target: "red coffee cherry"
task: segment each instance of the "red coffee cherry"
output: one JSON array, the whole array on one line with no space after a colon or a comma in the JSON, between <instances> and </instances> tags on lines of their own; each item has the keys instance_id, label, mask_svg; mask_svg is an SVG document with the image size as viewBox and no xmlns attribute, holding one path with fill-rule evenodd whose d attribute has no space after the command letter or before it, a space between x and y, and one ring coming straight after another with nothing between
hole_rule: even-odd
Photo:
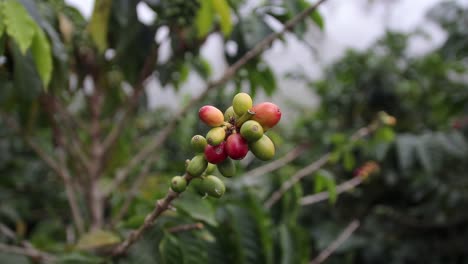
<instances>
[{"instance_id":1,"label":"red coffee cherry","mask_svg":"<svg viewBox=\"0 0 468 264\"><path fill-rule=\"evenodd\" d=\"M228 156L233 159L238 160L242 159L247 155L248 151L249 150L247 141L243 138L242 138L240 134L235 133L235 134L230 135L227 139L226 144L226 151Z\"/></svg>"},{"instance_id":2,"label":"red coffee cherry","mask_svg":"<svg viewBox=\"0 0 468 264\"><path fill-rule=\"evenodd\" d=\"M280 108L276 105L272 103L268 102L264 102L257 105L253 106L253 110L255 114L251 119L256 121L261 124L264 129L265 130L266 130L273 127L280 121L281 117L281 112Z\"/></svg>"},{"instance_id":3,"label":"red coffee cherry","mask_svg":"<svg viewBox=\"0 0 468 264\"><path fill-rule=\"evenodd\" d=\"M209 163L216 164L217 164L223 161L227 158L227 153L225 147L225 142L222 142L222 143L216 146L208 145L205 147L205 155L206 159Z\"/></svg>"},{"instance_id":4,"label":"red coffee cherry","mask_svg":"<svg viewBox=\"0 0 468 264\"><path fill-rule=\"evenodd\" d=\"M217 108L213 106L209 105L205 105L199 109L199 117L201 121L202 121L209 126L214 127L221 126L224 122L224 116L222 112Z\"/></svg>"}]
</instances>

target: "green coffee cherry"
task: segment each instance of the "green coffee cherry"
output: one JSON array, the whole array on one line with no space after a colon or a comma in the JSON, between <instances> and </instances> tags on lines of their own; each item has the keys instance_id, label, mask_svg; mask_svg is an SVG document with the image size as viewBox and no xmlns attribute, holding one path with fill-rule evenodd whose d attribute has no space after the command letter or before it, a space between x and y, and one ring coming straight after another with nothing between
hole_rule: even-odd
<instances>
[{"instance_id":1,"label":"green coffee cherry","mask_svg":"<svg viewBox=\"0 0 468 264\"><path fill-rule=\"evenodd\" d=\"M208 131L206 138L209 145L216 146L218 145L225 140L226 132L224 128L222 127L215 127Z\"/></svg>"},{"instance_id":2,"label":"green coffee cherry","mask_svg":"<svg viewBox=\"0 0 468 264\"><path fill-rule=\"evenodd\" d=\"M205 177L202 182L202 191L212 197L219 198L225 193L225 186L222 180L221 180L217 177L212 175L208 175L210 176Z\"/></svg>"},{"instance_id":3,"label":"green coffee cherry","mask_svg":"<svg viewBox=\"0 0 468 264\"><path fill-rule=\"evenodd\" d=\"M236 168L235 164L233 160L229 158L227 158L227 159L217 165L219 172L225 177L231 177L235 176L236 172Z\"/></svg>"},{"instance_id":4,"label":"green coffee cherry","mask_svg":"<svg viewBox=\"0 0 468 264\"><path fill-rule=\"evenodd\" d=\"M206 195L205 191L203 189L203 185L202 187L204 177L201 177L197 178L193 178L190 183L190 184L199 195L204 196Z\"/></svg>"},{"instance_id":5,"label":"green coffee cherry","mask_svg":"<svg viewBox=\"0 0 468 264\"><path fill-rule=\"evenodd\" d=\"M235 95L233 99L233 107L234 111L238 116L242 116L243 115L251 108L252 108L253 104L252 98L246 93L239 93Z\"/></svg>"},{"instance_id":6,"label":"green coffee cherry","mask_svg":"<svg viewBox=\"0 0 468 264\"><path fill-rule=\"evenodd\" d=\"M216 167L216 165L211 163L208 163L208 165L205 171L205 174L211 174L215 171Z\"/></svg>"},{"instance_id":7,"label":"green coffee cherry","mask_svg":"<svg viewBox=\"0 0 468 264\"><path fill-rule=\"evenodd\" d=\"M249 148L252 153L259 159L264 161L269 160L273 158L275 154L275 147L273 143L270 138L266 135L264 134L260 139L256 141L249 144Z\"/></svg>"},{"instance_id":8,"label":"green coffee cherry","mask_svg":"<svg viewBox=\"0 0 468 264\"><path fill-rule=\"evenodd\" d=\"M174 176L171 180L171 189L175 192L179 193L185 191L187 184L187 182L185 178L181 176Z\"/></svg>"},{"instance_id":9,"label":"green coffee cherry","mask_svg":"<svg viewBox=\"0 0 468 264\"><path fill-rule=\"evenodd\" d=\"M192 159L187 167L186 171L192 176L194 177L198 177L199 176L206 170L208 163L204 156L204 154L199 154L192 158Z\"/></svg>"},{"instance_id":10,"label":"green coffee cherry","mask_svg":"<svg viewBox=\"0 0 468 264\"><path fill-rule=\"evenodd\" d=\"M262 137L264 132L262 126L257 122L253 120L247 120L241 127L240 132L241 136L249 142L254 142L258 140Z\"/></svg>"},{"instance_id":11,"label":"green coffee cherry","mask_svg":"<svg viewBox=\"0 0 468 264\"><path fill-rule=\"evenodd\" d=\"M231 119L237 119L238 117L234 111L234 110L233 106L230 106L224 113L224 120L227 122L231 121Z\"/></svg>"},{"instance_id":12,"label":"green coffee cherry","mask_svg":"<svg viewBox=\"0 0 468 264\"><path fill-rule=\"evenodd\" d=\"M191 146L193 150L197 153L201 153L205 151L204 150L207 144L207 140L202 136L200 135L196 135L192 137L191 142Z\"/></svg>"}]
</instances>

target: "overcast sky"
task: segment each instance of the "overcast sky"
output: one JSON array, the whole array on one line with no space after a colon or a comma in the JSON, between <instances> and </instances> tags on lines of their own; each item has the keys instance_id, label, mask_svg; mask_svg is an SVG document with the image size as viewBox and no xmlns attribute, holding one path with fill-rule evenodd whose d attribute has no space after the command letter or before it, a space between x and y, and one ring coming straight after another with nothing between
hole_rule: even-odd
<instances>
[{"instance_id":1,"label":"overcast sky","mask_svg":"<svg viewBox=\"0 0 468 264\"><path fill-rule=\"evenodd\" d=\"M309 36L311 46L315 48L317 54L312 53L310 48L295 39L292 35L286 37L287 43L285 44L278 42L268 51L263 56L278 75L295 69L302 71L312 77L318 77L323 66L340 57L347 48L364 49L384 33L386 28L408 32L418 28L422 28L431 35L432 39L414 39L408 50L415 55L423 54L441 43L445 38L444 32L432 24L426 22L424 16L428 9L442 0L329 0L319 7L325 21L325 31L321 37ZM196 75L191 74L187 85L177 94L171 89L162 89L156 80L150 83L148 88L150 104L154 106L165 106L174 107L173 101L182 94L189 93L195 94L201 91L205 85ZM275 95L276 99L282 98L284 104L289 100L299 104L310 105L315 103L310 95L310 91L302 84L298 84L293 81L280 79L278 84L283 90ZM214 78L221 75L226 67L226 63L222 59L222 38L213 34L207 41L201 53L210 63L214 71ZM94 0L66 0L66 2L77 7L86 17L90 17ZM142 3L138 8L139 19L143 22L151 22L154 18L154 12ZM250 0L250 5L254 6L261 0ZM468 5L468 0L456 0L459 2Z\"/></svg>"}]
</instances>

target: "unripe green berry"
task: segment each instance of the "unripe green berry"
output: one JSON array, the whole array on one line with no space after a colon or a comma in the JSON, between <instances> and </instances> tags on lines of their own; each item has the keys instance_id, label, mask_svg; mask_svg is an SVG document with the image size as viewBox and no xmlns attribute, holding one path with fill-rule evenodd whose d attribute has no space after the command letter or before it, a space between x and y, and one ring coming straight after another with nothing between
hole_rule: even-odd
<instances>
[{"instance_id":1,"label":"unripe green berry","mask_svg":"<svg viewBox=\"0 0 468 264\"><path fill-rule=\"evenodd\" d=\"M231 177L235 176L236 172L236 168L235 164L233 160L229 158L227 158L227 159L217 165L219 172L225 177Z\"/></svg>"},{"instance_id":2,"label":"unripe green berry","mask_svg":"<svg viewBox=\"0 0 468 264\"><path fill-rule=\"evenodd\" d=\"M211 163L208 163L208 165L205 171L205 174L211 174L215 171L216 167L216 165Z\"/></svg>"},{"instance_id":3,"label":"unripe green berry","mask_svg":"<svg viewBox=\"0 0 468 264\"><path fill-rule=\"evenodd\" d=\"M241 136L249 142L254 142L258 140L263 136L264 132L262 126L257 122L253 120L247 120L241 127L240 132Z\"/></svg>"},{"instance_id":4,"label":"unripe green berry","mask_svg":"<svg viewBox=\"0 0 468 264\"><path fill-rule=\"evenodd\" d=\"M190 183L190 185L196 192L202 196L205 196L206 194L202 186L204 177L200 177L196 178L193 178Z\"/></svg>"},{"instance_id":5,"label":"unripe green berry","mask_svg":"<svg viewBox=\"0 0 468 264\"><path fill-rule=\"evenodd\" d=\"M249 148L252 153L259 159L264 161L269 160L273 158L275 154L275 147L273 143L270 138L266 135L264 134L260 139L256 141L249 144Z\"/></svg>"},{"instance_id":6,"label":"unripe green berry","mask_svg":"<svg viewBox=\"0 0 468 264\"><path fill-rule=\"evenodd\" d=\"M191 142L191 146L193 150L197 153L201 153L205 151L204 150L207 144L207 140L202 136L200 135L196 135L192 137Z\"/></svg>"},{"instance_id":7,"label":"unripe green berry","mask_svg":"<svg viewBox=\"0 0 468 264\"><path fill-rule=\"evenodd\" d=\"M226 136L226 132L224 128L222 127L216 127L211 129L210 129L207 134L206 137L208 144L213 145L211 146L216 146L223 142Z\"/></svg>"},{"instance_id":8,"label":"unripe green berry","mask_svg":"<svg viewBox=\"0 0 468 264\"><path fill-rule=\"evenodd\" d=\"M186 171L191 175L191 176L196 177L200 176L206 169L208 164L207 160L205 158L204 154L199 154L192 158L192 159L187 167Z\"/></svg>"},{"instance_id":9,"label":"unripe green berry","mask_svg":"<svg viewBox=\"0 0 468 264\"><path fill-rule=\"evenodd\" d=\"M231 119L237 119L238 117L234 111L234 110L233 106L230 106L224 113L224 120L227 122L231 121Z\"/></svg>"},{"instance_id":10,"label":"unripe green berry","mask_svg":"<svg viewBox=\"0 0 468 264\"><path fill-rule=\"evenodd\" d=\"M202 184L201 185L203 192L207 194L212 197L219 198L225 193L225 186L222 180L221 181L218 177L211 175L209 175L202 180Z\"/></svg>"},{"instance_id":11,"label":"unripe green berry","mask_svg":"<svg viewBox=\"0 0 468 264\"><path fill-rule=\"evenodd\" d=\"M174 176L171 180L171 189L175 192L179 193L185 191L187 184L187 182L185 178L181 176Z\"/></svg>"},{"instance_id":12,"label":"unripe green berry","mask_svg":"<svg viewBox=\"0 0 468 264\"><path fill-rule=\"evenodd\" d=\"M253 104L252 98L246 93L239 93L235 95L233 99L233 107L234 111L238 116L242 116L243 115L251 108L252 108Z\"/></svg>"}]
</instances>

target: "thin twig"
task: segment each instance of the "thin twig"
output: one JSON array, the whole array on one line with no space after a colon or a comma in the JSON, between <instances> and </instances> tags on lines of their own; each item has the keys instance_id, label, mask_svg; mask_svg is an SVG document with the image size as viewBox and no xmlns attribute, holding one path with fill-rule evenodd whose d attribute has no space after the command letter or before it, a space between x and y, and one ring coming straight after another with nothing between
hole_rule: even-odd
<instances>
[{"instance_id":1,"label":"thin twig","mask_svg":"<svg viewBox=\"0 0 468 264\"><path fill-rule=\"evenodd\" d=\"M167 195L162 199L156 201L155 207L153 211L145 217L144 223L136 230L131 232L129 236L124 241L114 248L112 252L112 256L118 256L126 252L131 245L141 238L145 231L152 226L157 218L165 211L170 207L172 201L177 198L180 194L173 191L169 188ZM187 181L188 185L193 177L186 173L184 176Z\"/></svg>"},{"instance_id":2,"label":"thin twig","mask_svg":"<svg viewBox=\"0 0 468 264\"><path fill-rule=\"evenodd\" d=\"M326 260L327 258L337 250L339 246L343 244L357 229L360 225L359 219L358 221L357 219L352 221L332 243L326 248L315 258L309 263L312 264L319 264Z\"/></svg>"},{"instance_id":3,"label":"thin twig","mask_svg":"<svg viewBox=\"0 0 468 264\"><path fill-rule=\"evenodd\" d=\"M199 230L204 228L204 227L203 223L197 222L198 223L180 225L173 227L169 228L168 231L168 232L173 233L185 232L195 230Z\"/></svg>"},{"instance_id":4,"label":"thin twig","mask_svg":"<svg viewBox=\"0 0 468 264\"><path fill-rule=\"evenodd\" d=\"M330 196L329 192L325 191L324 192L320 192L315 194L302 197L299 202L302 206L314 204L328 199ZM336 193L337 195L355 188L355 187L359 185L363 182L364 178L365 177L361 177L357 176L336 186Z\"/></svg>"},{"instance_id":5,"label":"thin twig","mask_svg":"<svg viewBox=\"0 0 468 264\"><path fill-rule=\"evenodd\" d=\"M292 187L303 178L309 175L318 170L326 164L327 164L331 155L331 151L322 156L317 160L297 172L288 180L284 182L279 189L274 192L266 201L264 204L266 208L271 208L275 203L279 201L284 194ZM380 123L378 122L372 122L371 124L356 131L350 138L350 143L355 141L368 135L373 132L379 127Z\"/></svg>"},{"instance_id":6,"label":"thin twig","mask_svg":"<svg viewBox=\"0 0 468 264\"><path fill-rule=\"evenodd\" d=\"M84 222L79 209L78 202L73 186L70 174L66 168L61 166L59 163L48 154L35 142L27 135L22 131L18 123L11 117L5 114L1 113L1 115L4 119L6 123L11 129L20 133L25 141L48 166L63 180L67 197L75 224L79 233L84 233Z\"/></svg>"},{"instance_id":7,"label":"thin twig","mask_svg":"<svg viewBox=\"0 0 468 264\"><path fill-rule=\"evenodd\" d=\"M33 259L33 260L45 263L52 263L55 259L55 257L47 253L39 251L39 250L32 248L27 248L9 245L0 243L0 250L1 252L13 254L25 256Z\"/></svg>"},{"instance_id":8,"label":"thin twig","mask_svg":"<svg viewBox=\"0 0 468 264\"><path fill-rule=\"evenodd\" d=\"M319 158L319 159L300 170L293 175L288 181L284 182L278 190L276 190L264 204L266 208L270 208L278 201L279 201L286 191L288 190L303 178L308 175L316 171L326 164L329 160L331 153L327 153Z\"/></svg>"},{"instance_id":9,"label":"thin twig","mask_svg":"<svg viewBox=\"0 0 468 264\"><path fill-rule=\"evenodd\" d=\"M307 145L301 145L294 148L282 157L278 159L256 168L244 173L245 177L242 178L245 185L251 185L255 183L259 177L276 170L284 166L298 157L307 149Z\"/></svg>"},{"instance_id":10,"label":"thin twig","mask_svg":"<svg viewBox=\"0 0 468 264\"><path fill-rule=\"evenodd\" d=\"M231 66L227 68L222 77L215 81L209 82L203 92L198 96L193 98L178 112L174 116L164 129L163 129L155 136L153 141L150 142L137 153L129 162L129 163L118 172L115 178L116 184L112 184L115 186L124 181L134 166L138 165L152 153L161 147L170 134L176 127L179 121L188 113L191 108L203 99L213 90L221 86L235 76L236 72L252 59L256 57L269 47L275 40L279 38L316 10L325 0L320 0L303 11L284 24L284 27L281 31L272 33L266 37L245 54ZM112 188L109 192L113 192Z\"/></svg>"}]
</instances>

